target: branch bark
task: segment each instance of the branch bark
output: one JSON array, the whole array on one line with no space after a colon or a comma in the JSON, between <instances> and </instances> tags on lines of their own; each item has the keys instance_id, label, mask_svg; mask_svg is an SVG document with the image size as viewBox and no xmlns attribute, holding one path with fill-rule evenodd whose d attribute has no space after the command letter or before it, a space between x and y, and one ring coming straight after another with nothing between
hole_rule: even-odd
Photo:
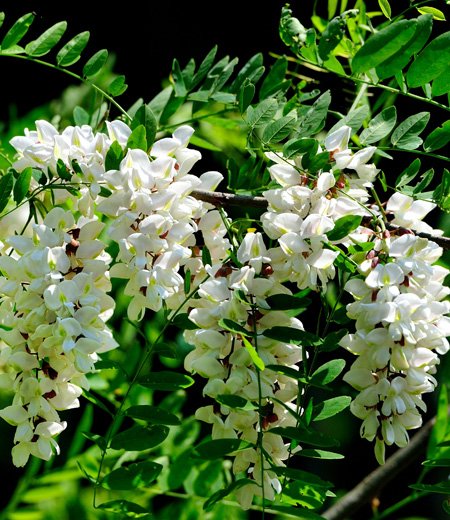
<instances>
[{"instance_id":1,"label":"branch bark","mask_svg":"<svg viewBox=\"0 0 450 520\"><path fill-rule=\"evenodd\" d=\"M263 209L267 209L268 205L268 201L263 197L251 196L219 192L213 192L202 190L195 190L190 194L195 198L216 206L238 206L258 208ZM436 243L445 250L450 250L450 238L438 236L423 232L418 232L412 229L410 230L417 236L427 239ZM391 231L406 229L399 226L389 223L385 223L387 229Z\"/></svg>"},{"instance_id":2,"label":"branch bark","mask_svg":"<svg viewBox=\"0 0 450 520\"><path fill-rule=\"evenodd\" d=\"M390 457L389 457L384 465L379 467L362 480L359 484L320 516L328 520L343 520L347 518L363 506L371 501L380 491L384 487L398 474L412 463L425 449L427 445L428 439L436 419L435 416L425 424L412 438L407 446L398 450Z\"/></svg>"}]
</instances>

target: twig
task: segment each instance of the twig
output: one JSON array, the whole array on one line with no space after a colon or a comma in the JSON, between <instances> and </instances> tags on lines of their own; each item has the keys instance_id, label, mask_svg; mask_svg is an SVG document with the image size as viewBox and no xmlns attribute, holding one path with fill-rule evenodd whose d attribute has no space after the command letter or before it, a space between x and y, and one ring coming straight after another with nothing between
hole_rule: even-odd
<instances>
[{"instance_id":1,"label":"twig","mask_svg":"<svg viewBox=\"0 0 450 520\"><path fill-rule=\"evenodd\" d=\"M268 201L263 197L234 194L221 192L213 192L202 190L195 190L190 194L195 198L211 204L215 206L237 206L252 207L266 209L268 205ZM445 250L450 250L450 238L447 237L437 236L424 232L419 232L413 229L407 231L412 231L415 235L432 241L436 243ZM406 230L406 228L385 222L386 229L391 231Z\"/></svg>"},{"instance_id":2,"label":"twig","mask_svg":"<svg viewBox=\"0 0 450 520\"><path fill-rule=\"evenodd\" d=\"M360 483L326 511L320 515L327 520L343 520L347 518L364 505L376 497L380 490L385 486L399 473L413 462L421 453L426 447L428 439L436 419L435 416L425 424L412 438L407 446L398 450L390 457L389 457L384 465L379 467L363 479Z\"/></svg>"}]
</instances>

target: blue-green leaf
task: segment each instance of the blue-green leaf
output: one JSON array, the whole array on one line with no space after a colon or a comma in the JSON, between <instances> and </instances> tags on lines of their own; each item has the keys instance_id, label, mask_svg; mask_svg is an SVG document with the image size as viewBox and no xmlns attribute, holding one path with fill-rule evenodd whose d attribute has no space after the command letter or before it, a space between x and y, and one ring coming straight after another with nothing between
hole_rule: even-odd
<instances>
[{"instance_id":1,"label":"blue-green leaf","mask_svg":"<svg viewBox=\"0 0 450 520\"><path fill-rule=\"evenodd\" d=\"M389 134L396 124L396 110L395 106L390 106L385 109L369 122L369 126L360 133L360 144L369 144L376 143Z\"/></svg>"},{"instance_id":2,"label":"blue-green leaf","mask_svg":"<svg viewBox=\"0 0 450 520\"><path fill-rule=\"evenodd\" d=\"M422 139L418 137L418 136L425 128L430 118L430 112L422 112L417 114L416 114L409 117L398 126L391 135L391 141L392 145L402 149L412 150L418 148L422 143Z\"/></svg>"}]
</instances>

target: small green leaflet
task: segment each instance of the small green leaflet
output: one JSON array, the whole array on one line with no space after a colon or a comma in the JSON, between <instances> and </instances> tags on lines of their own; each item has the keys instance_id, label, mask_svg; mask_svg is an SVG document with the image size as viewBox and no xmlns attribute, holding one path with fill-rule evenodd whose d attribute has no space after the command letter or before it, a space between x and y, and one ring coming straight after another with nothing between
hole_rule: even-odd
<instances>
[{"instance_id":1,"label":"small green leaflet","mask_svg":"<svg viewBox=\"0 0 450 520\"><path fill-rule=\"evenodd\" d=\"M336 17L328 24L323 33L320 39L318 46L318 52L320 57L323 61L327 60L330 54L339 44L345 34L344 27L345 29L345 24L341 17Z\"/></svg>"},{"instance_id":2,"label":"small green leaflet","mask_svg":"<svg viewBox=\"0 0 450 520\"><path fill-rule=\"evenodd\" d=\"M130 135L127 142L127 149L139 149L147 153L148 145L147 147L146 130L144 125L140 124L136 126Z\"/></svg>"},{"instance_id":3,"label":"small green leaflet","mask_svg":"<svg viewBox=\"0 0 450 520\"><path fill-rule=\"evenodd\" d=\"M321 421L333 416L347 408L350 404L351 400L351 396L340 396L322 402L317 405L313 407L312 420L315 421Z\"/></svg>"},{"instance_id":4,"label":"small green leaflet","mask_svg":"<svg viewBox=\"0 0 450 520\"><path fill-rule=\"evenodd\" d=\"M228 454L255 447L254 444L244 440L236 439L219 439L205 442L197 446L194 450L193 456L198 458L210 460L220 458Z\"/></svg>"},{"instance_id":5,"label":"small green leaflet","mask_svg":"<svg viewBox=\"0 0 450 520\"><path fill-rule=\"evenodd\" d=\"M386 18L391 19L391 8L389 3L388 0L378 0L379 6Z\"/></svg>"},{"instance_id":6,"label":"small green leaflet","mask_svg":"<svg viewBox=\"0 0 450 520\"><path fill-rule=\"evenodd\" d=\"M315 134L323 128L331 100L331 96L329 91L326 91L316 100L301 121L296 137L298 138L307 137Z\"/></svg>"},{"instance_id":7,"label":"small green leaflet","mask_svg":"<svg viewBox=\"0 0 450 520\"><path fill-rule=\"evenodd\" d=\"M263 126L267 123L272 120L277 111L278 105L277 99L272 98L264 100L255 107L249 106L247 112L247 121L249 125L253 128L258 128Z\"/></svg>"},{"instance_id":8,"label":"small green leaflet","mask_svg":"<svg viewBox=\"0 0 450 520\"><path fill-rule=\"evenodd\" d=\"M137 405L130 407L123 412L123 415L136 419L143 420L150 422L154 424L167 425L180 425L181 423L180 419L174 414L163 409L159 407L148 405Z\"/></svg>"},{"instance_id":9,"label":"small green leaflet","mask_svg":"<svg viewBox=\"0 0 450 520\"><path fill-rule=\"evenodd\" d=\"M311 458L323 459L330 460L337 459L341 459L345 458L344 455L337 453L322 450L310 449L303 449L296 452L296 456L301 456Z\"/></svg>"},{"instance_id":10,"label":"small green leaflet","mask_svg":"<svg viewBox=\"0 0 450 520\"><path fill-rule=\"evenodd\" d=\"M291 343L306 346L320 346L324 341L318 336L303 330L291 327L276 326L265 330L263 333L264 336L279 341L286 343Z\"/></svg>"},{"instance_id":11,"label":"small green leaflet","mask_svg":"<svg viewBox=\"0 0 450 520\"><path fill-rule=\"evenodd\" d=\"M350 126L352 130L352 135L358 132L366 118L369 116L369 108L367 105L363 105L351 111L345 116L341 119L332 127L328 133L329 135L341 127L345 125Z\"/></svg>"},{"instance_id":12,"label":"small green leaflet","mask_svg":"<svg viewBox=\"0 0 450 520\"><path fill-rule=\"evenodd\" d=\"M149 519L151 515L149 511L141 506L123 499L118 499L116 500L112 500L98 505L97 508L106 511L114 513L118 513L123 515L127 517L136 518L143 518L148 517Z\"/></svg>"},{"instance_id":13,"label":"small green leaflet","mask_svg":"<svg viewBox=\"0 0 450 520\"><path fill-rule=\"evenodd\" d=\"M13 189L14 179L13 173L9 172L4 175L0 180L0 213L5 209L9 201L10 196Z\"/></svg>"},{"instance_id":14,"label":"small green leaflet","mask_svg":"<svg viewBox=\"0 0 450 520\"><path fill-rule=\"evenodd\" d=\"M111 145L107 152L105 160L105 171L116 170L120 170L120 164L124 157L124 153L122 148L118 141L114 140Z\"/></svg>"},{"instance_id":15,"label":"small green leaflet","mask_svg":"<svg viewBox=\"0 0 450 520\"><path fill-rule=\"evenodd\" d=\"M203 505L203 509L207 510L213 505L227 496L232 492L246 485L257 485L255 481L256 480L252 480L245 478L234 481L227 487L216 492L207 499Z\"/></svg>"},{"instance_id":16,"label":"small green leaflet","mask_svg":"<svg viewBox=\"0 0 450 520\"><path fill-rule=\"evenodd\" d=\"M253 99L255 94L255 88L254 84L247 80L243 84L239 92L239 109L242 115L246 111Z\"/></svg>"},{"instance_id":17,"label":"small green leaflet","mask_svg":"<svg viewBox=\"0 0 450 520\"><path fill-rule=\"evenodd\" d=\"M16 181L13 192L14 201L18 205L26 196L30 187L30 184L32 175L32 171L31 167L27 167L21 172L19 177Z\"/></svg>"},{"instance_id":18,"label":"small green leaflet","mask_svg":"<svg viewBox=\"0 0 450 520\"><path fill-rule=\"evenodd\" d=\"M150 373L140 377L137 383L145 387L157 390L170 391L174 391L182 388L186 388L194 384L194 380L190 377L186 375L168 371L159 371L161 372Z\"/></svg>"},{"instance_id":19,"label":"small green leaflet","mask_svg":"<svg viewBox=\"0 0 450 520\"><path fill-rule=\"evenodd\" d=\"M431 132L425 140L424 149L427 152L429 152L442 148L450 142L450 120L446 120L442 125Z\"/></svg>"},{"instance_id":20,"label":"small green leaflet","mask_svg":"<svg viewBox=\"0 0 450 520\"><path fill-rule=\"evenodd\" d=\"M0 45L1 51L2 52L12 47L18 43L27 32L30 26L34 19L35 15L32 13L28 13L18 19L5 35Z\"/></svg>"},{"instance_id":21,"label":"small green leaflet","mask_svg":"<svg viewBox=\"0 0 450 520\"><path fill-rule=\"evenodd\" d=\"M295 115L288 115L279 119L268 124L264 129L262 137L262 141L267 144L272 143L276 143L280 141L286 137L295 129L297 120Z\"/></svg>"},{"instance_id":22,"label":"small green leaflet","mask_svg":"<svg viewBox=\"0 0 450 520\"><path fill-rule=\"evenodd\" d=\"M397 189L402 187L408 184L414 179L419 172L421 164L420 159L416 158L398 177L395 182L395 186Z\"/></svg>"},{"instance_id":23,"label":"small green leaflet","mask_svg":"<svg viewBox=\"0 0 450 520\"><path fill-rule=\"evenodd\" d=\"M409 488L416 490L443 494L448 495L450 494L450 481L444 481L436 484L419 484L409 485Z\"/></svg>"},{"instance_id":24,"label":"small green leaflet","mask_svg":"<svg viewBox=\"0 0 450 520\"><path fill-rule=\"evenodd\" d=\"M411 88L422 86L430 82L437 77L447 69L450 62L450 32L446 32L430 42L411 65L408 70L406 77L408 85Z\"/></svg>"},{"instance_id":25,"label":"small green leaflet","mask_svg":"<svg viewBox=\"0 0 450 520\"><path fill-rule=\"evenodd\" d=\"M48 29L40 36L34 41L26 45L25 50L26 54L33 57L39 57L44 55L48 53L60 40L65 32L67 28L67 21L63 21L57 23Z\"/></svg>"},{"instance_id":26,"label":"small green leaflet","mask_svg":"<svg viewBox=\"0 0 450 520\"><path fill-rule=\"evenodd\" d=\"M134 426L126 430L115 435L111 441L111 448L116 450L139 451L150 449L160 444L165 440L169 433L169 428L161 425L152 425L148 426Z\"/></svg>"},{"instance_id":27,"label":"small green leaflet","mask_svg":"<svg viewBox=\"0 0 450 520\"><path fill-rule=\"evenodd\" d=\"M315 154L318 148L318 141L314 139L290 139L283 147L282 152L284 158L289 159L297 155L302 155L308 153Z\"/></svg>"},{"instance_id":28,"label":"small green leaflet","mask_svg":"<svg viewBox=\"0 0 450 520\"><path fill-rule=\"evenodd\" d=\"M124 93L128 87L128 86L125 82L125 77L124 75L120 75L112 81L108 87L108 92L111 96L116 97Z\"/></svg>"},{"instance_id":29,"label":"small green leaflet","mask_svg":"<svg viewBox=\"0 0 450 520\"><path fill-rule=\"evenodd\" d=\"M360 74L366 72L380 64L401 49L414 35L417 23L416 20L401 20L390 25L373 34L368 39L355 55L352 61L352 68L353 74Z\"/></svg>"},{"instance_id":30,"label":"small green leaflet","mask_svg":"<svg viewBox=\"0 0 450 520\"><path fill-rule=\"evenodd\" d=\"M242 326L232 320L226 318L224 319L220 319L218 323L218 325L224 329L234 333L236 334L240 334L242 336L252 336L252 332L246 329Z\"/></svg>"},{"instance_id":31,"label":"small green leaflet","mask_svg":"<svg viewBox=\"0 0 450 520\"><path fill-rule=\"evenodd\" d=\"M57 65L61 67L68 67L72 65L77 62L80 58L81 53L86 46L89 40L90 35L89 31L85 31L77 35L64 46L58 53L56 59Z\"/></svg>"},{"instance_id":32,"label":"small green leaflet","mask_svg":"<svg viewBox=\"0 0 450 520\"><path fill-rule=\"evenodd\" d=\"M269 71L261 85L260 89L259 96L261 100L267 98L272 88L282 82L285 78L287 70L287 59L284 55L279 58L276 61Z\"/></svg>"},{"instance_id":33,"label":"small green leaflet","mask_svg":"<svg viewBox=\"0 0 450 520\"><path fill-rule=\"evenodd\" d=\"M242 336L242 340L246 349L248 352L254 364L259 370L264 371L265 367L264 363L253 346L247 339L245 336Z\"/></svg>"},{"instance_id":34,"label":"small green leaflet","mask_svg":"<svg viewBox=\"0 0 450 520\"><path fill-rule=\"evenodd\" d=\"M329 388L322 384L311 380L311 378L306 377L303 373L293 368L288 366L278 365L266 365L266 369L282 374L291 378L305 385L310 385L325 390L329 390Z\"/></svg>"},{"instance_id":35,"label":"small green leaflet","mask_svg":"<svg viewBox=\"0 0 450 520\"><path fill-rule=\"evenodd\" d=\"M232 409L243 410L247 411L250 410L256 410L257 406L254 405L249 401L245 398L241 396L228 394L221 394L216 397L217 402Z\"/></svg>"},{"instance_id":36,"label":"small green leaflet","mask_svg":"<svg viewBox=\"0 0 450 520\"><path fill-rule=\"evenodd\" d=\"M327 236L330 242L338 241L346 237L360 225L362 220L362 216L352 215L347 215L336 220L334 228L326 233Z\"/></svg>"},{"instance_id":37,"label":"small green leaflet","mask_svg":"<svg viewBox=\"0 0 450 520\"><path fill-rule=\"evenodd\" d=\"M446 169L444 169L441 182L436 188L433 193L433 200L438 206L442 211L450 212L450 172Z\"/></svg>"},{"instance_id":38,"label":"small green leaflet","mask_svg":"<svg viewBox=\"0 0 450 520\"><path fill-rule=\"evenodd\" d=\"M391 135L391 141L392 145L402 149L411 150L418 148L422 143L422 139L418 137L418 136L425 128L430 118L430 112L422 112L417 114L416 114L409 117L398 126Z\"/></svg>"},{"instance_id":39,"label":"small green leaflet","mask_svg":"<svg viewBox=\"0 0 450 520\"><path fill-rule=\"evenodd\" d=\"M174 87L175 96L178 97L183 97L183 98L187 95L187 91L183 76L181 72L180 66L178 60L174 59L172 67L171 77L172 83Z\"/></svg>"},{"instance_id":40,"label":"small green leaflet","mask_svg":"<svg viewBox=\"0 0 450 520\"><path fill-rule=\"evenodd\" d=\"M422 7L417 7L418 12L422 14L429 14L433 15L433 19L441 21L445 21L446 19L444 13L438 9L434 8L435 7L424 6L420 6Z\"/></svg>"},{"instance_id":41,"label":"small green leaflet","mask_svg":"<svg viewBox=\"0 0 450 520\"><path fill-rule=\"evenodd\" d=\"M332 447L341 445L337 439L336 439L311 429L307 429L303 427L276 427L266 431L266 434L274 434L294 440L298 441L300 443L305 443L320 447Z\"/></svg>"},{"instance_id":42,"label":"small green leaflet","mask_svg":"<svg viewBox=\"0 0 450 520\"><path fill-rule=\"evenodd\" d=\"M89 117L90 117L87 111L81 107L80 106L76 106L73 111L73 115L75 124L77 126L89 125Z\"/></svg>"},{"instance_id":43,"label":"small green leaflet","mask_svg":"<svg viewBox=\"0 0 450 520\"><path fill-rule=\"evenodd\" d=\"M341 373L345 366L345 360L341 359L336 359L328 362L323 365L316 370L311 377L311 382L326 385L331 382Z\"/></svg>"},{"instance_id":44,"label":"small green leaflet","mask_svg":"<svg viewBox=\"0 0 450 520\"><path fill-rule=\"evenodd\" d=\"M155 480L163 468L161 465L154 462L144 461L145 462L133 463L126 467L119 468L106 475L101 482L101 485L106 488L112 490L129 490L139 488L147 485L151 482Z\"/></svg>"},{"instance_id":45,"label":"small green leaflet","mask_svg":"<svg viewBox=\"0 0 450 520\"><path fill-rule=\"evenodd\" d=\"M108 57L108 52L106 49L102 49L93 55L86 63L83 68L83 77L89 78L97 74L102 68L106 61Z\"/></svg>"},{"instance_id":46,"label":"small green leaflet","mask_svg":"<svg viewBox=\"0 0 450 520\"><path fill-rule=\"evenodd\" d=\"M396 110L395 106L391 106L385 109L369 122L369 126L360 133L360 144L369 144L376 143L389 134L396 124Z\"/></svg>"},{"instance_id":47,"label":"small green leaflet","mask_svg":"<svg viewBox=\"0 0 450 520\"><path fill-rule=\"evenodd\" d=\"M450 459L446 458L441 458L443 459L428 460L425 461L421 464L428 467L450 467Z\"/></svg>"}]
</instances>

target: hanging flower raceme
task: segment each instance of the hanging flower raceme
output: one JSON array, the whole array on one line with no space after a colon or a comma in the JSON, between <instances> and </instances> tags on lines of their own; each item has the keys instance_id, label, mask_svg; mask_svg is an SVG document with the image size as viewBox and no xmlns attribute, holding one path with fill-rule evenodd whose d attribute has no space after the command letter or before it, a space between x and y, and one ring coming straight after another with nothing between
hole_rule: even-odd
<instances>
[{"instance_id":1,"label":"hanging flower raceme","mask_svg":"<svg viewBox=\"0 0 450 520\"><path fill-rule=\"evenodd\" d=\"M350 215L370 216L371 214L365 206L369 196L367 191L379 170L373 165L367 164L375 151L375 147L365 148L354 154L347 147L351 131L350 127L344 125L325 139L325 147L330 155L328 171L320 171L313 175L309 174L302 164L302 156L291 160L271 152L266 154L275 164L269 168L272 179L281 186L263 193L269 204L268 212L264 213L261 218L264 230L271 239L278 241L278 246L268 251L276 279L280 281L287 280L295 282L300 289L309 288L317 290L320 285L325 291L328 281L335 276L334 262L339 254L330 242L327 234L333 230L338 219ZM344 168L356 171L357 178L340 171ZM319 146L318 153L322 151Z\"/></svg>"},{"instance_id":2,"label":"hanging flower raceme","mask_svg":"<svg viewBox=\"0 0 450 520\"><path fill-rule=\"evenodd\" d=\"M260 233L256 233L251 230L244 238L236 253L237 264L229 260L213 261L213 265L201 266L195 273L194 284L209 275L208 279L199 284L198 298L189 302L189 318L198 328L185 332L185 339L195 347L184 360L186 370L195 372L208 380L203 393L215 400L229 396L240 396L247 405L235 408L219 402L199 408L196 413L197 418L212 425L212 439L234 438L249 442L254 446L239 452L234 460L233 470L236 474L245 472L256 484L248 484L236 492L236 498L244 509L249 509L254 494L273 500L282 487L266 456L268 453L272 462L280 466L289 456L288 445L284 444L280 436L268 433L272 427L295 425L295 418L289 413L289 409L295 410L295 403L299 390L297 381L268 368L261 370L265 366L294 366L301 361L302 353L301 348L293 344L287 344L264 336L264 332L276 325L303 329L301 322L294 318L289 318L283 311L272 311L266 301L268 296L291 293L271 276L270 259ZM226 328L227 323L237 323L241 328L241 333ZM189 265L194 266L194 258Z\"/></svg>"},{"instance_id":3,"label":"hanging flower raceme","mask_svg":"<svg viewBox=\"0 0 450 520\"><path fill-rule=\"evenodd\" d=\"M385 231L379 239L374 236L373 247L361 261L359 269L362 277L349 280L345 288L356 300L347 307L348 316L355 320L356 332L343 337L340 345L359 356L343 379L360 392L351 404L351 411L363 421L360 436L375 441L375 454L380 464L384 463L386 445L404 446L409 442L408 430L421 426L422 420L419 410L427 410L421 394L433 391L437 383L433 375L439 360L438 354L445 354L450 347L446 338L450 333L450 320L446 315L450 310L450 303L442 300L450 291L441 284L449 271L434 264L442 254L442 249L433 242L409 233L390 234ZM387 206L393 208L401 200L394 194L394 201ZM366 242L369 234L360 237Z\"/></svg>"},{"instance_id":4,"label":"hanging flower raceme","mask_svg":"<svg viewBox=\"0 0 450 520\"><path fill-rule=\"evenodd\" d=\"M14 440L13 461L16 466L25 466L30 454L46 460L59 448L54 438L66 428L66 422L60 419L58 411L80 406L78 400L83 388L89 387L85 374L93 371L100 354L118 346L106 324L114 309L114 301L106 293L111 289L107 271L111 258L104 251L104 246L97 238L104 225L100 222L82 217L75 223L73 214L57 207L48 213L42 225L34 224L33 237L13 236L6 241L13 249L13 256L0 256L0 268L3 274L0 280L0 293L2 297L0 308L0 336L6 345L0 353L9 370L1 376L1 387L15 392L12 404L1 411L0 416L17 428Z\"/></svg>"}]
</instances>

